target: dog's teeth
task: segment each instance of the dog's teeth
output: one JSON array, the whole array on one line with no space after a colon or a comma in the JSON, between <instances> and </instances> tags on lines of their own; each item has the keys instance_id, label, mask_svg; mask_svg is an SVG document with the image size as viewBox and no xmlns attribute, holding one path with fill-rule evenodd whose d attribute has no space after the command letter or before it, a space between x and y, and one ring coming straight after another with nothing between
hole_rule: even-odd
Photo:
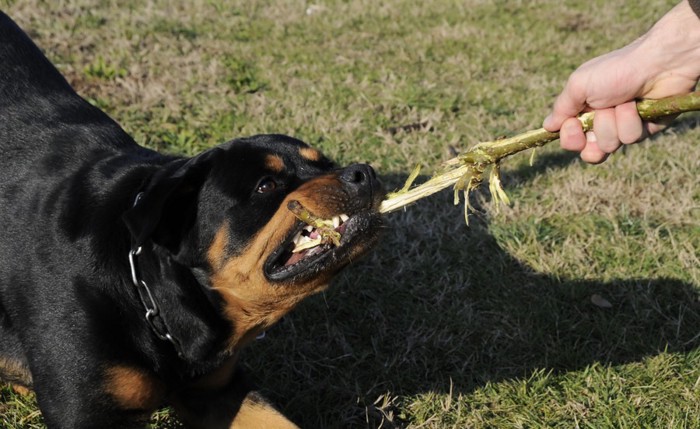
<instances>
[{"instance_id":1,"label":"dog's teeth","mask_svg":"<svg viewBox=\"0 0 700 429\"><path fill-rule=\"evenodd\" d=\"M349 220L349 216L345 214L341 214L340 217L340 219L343 221L341 222L345 222Z\"/></svg>"},{"instance_id":2,"label":"dog's teeth","mask_svg":"<svg viewBox=\"0 0 700 429\"><path fill-rule=\"evenodd\" d=\"M333 228L337 228L340 225L341 221L339 216L333 216L332 218Z\"/></svg>"},{"instance_id":3,"label":"dog's teeth","mask_svg":"<svg viewBox=\"0 0 700 429\"><path fill-rule=\"evenodd\" d=\"M304 227L304 231L305 230L308 232L312 232L314 228L312 227L314 226L308 225Z\"/></svg>"},{"instance_id":4,"label":"dog's teeth","mask_svg":"<svg viewBox=\"0 0 700 429\"><path fill-rule=\"evenodd\" d=\"M298 252L297 248L298 249L300 245L302 245L307 242L310 241L310 238L299 233L293 240L294 248L293 246L292 252L294 253Z\"/></svg>"},{"instance_id":5,"label":"dog's teeth","mask_svg":"<svg viewBox=\"0 0 700 429\"><path fill-rule=\"evenodd\" d=\"M322 238L320 237L314 240L308 239L308 240L301 243L295 247L292 251L294 253L298 253L304 250L312 248L317 246L321 244L322 242ZM307 238L309 237L304 237Z\"/></svg>"},{"instance_id":6,"label":"dog's teeth","mask_svg":"<svg viewBox=\"0 0 700 429\"><path fill-rule=\"evenodd\" d=\"M303 236L302 235L301 231L294 236L293 242L296 244L298 243Z\"/></svg>"}]
</instances>

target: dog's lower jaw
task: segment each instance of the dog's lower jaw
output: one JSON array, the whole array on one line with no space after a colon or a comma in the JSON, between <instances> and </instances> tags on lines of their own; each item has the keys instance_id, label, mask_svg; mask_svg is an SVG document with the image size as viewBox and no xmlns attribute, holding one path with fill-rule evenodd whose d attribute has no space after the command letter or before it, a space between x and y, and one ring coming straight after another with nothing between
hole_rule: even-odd
<instances>
[{"instance_id":1,"label":"dog's lower jaw","mask_svg":"<svg viewBox=\"0 0 700 429\"><path fill-rule=\"evenodd\" d=\"M228 344L229 351L234 352L239 350L247 345L263 332L269 329L283 317L290 312L303 300L309 296L326 290L330 283L326 282L320 282L312 289L305 288L303 293L279 297L267 301L255 300L248 300L228 291L222 292L222 298L226 304L224 310L224 317L231 322L233 328Z\"/></svg>"}]
</instances>

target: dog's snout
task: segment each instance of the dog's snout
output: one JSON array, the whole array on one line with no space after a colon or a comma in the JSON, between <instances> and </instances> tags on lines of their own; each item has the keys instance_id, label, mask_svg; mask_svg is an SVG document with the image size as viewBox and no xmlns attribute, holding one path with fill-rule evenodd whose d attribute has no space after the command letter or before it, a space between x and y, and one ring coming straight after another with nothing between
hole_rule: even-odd
<instances>
[{"instance_id":1,"label":"dog's snout","mask_svg":"<svg viewBox=\"0 0 700 429\"><path fill-rule=\"evenodd\" d=\"M370 185L373 180L376 180L376 175L372 167L367 164L354 164L345 168L341 174L340 179L350 186L358 187Z\"/></svg>"},{"instance_id":2,"label":"dog's snout","mask_svg":"<svg viewBox=\"0 0 700 429\"><path fill-rule=\"evenodd\" d=\"M373 168L367 164L354 164L345 168L340 172L339 177L345 187L355 199L355 203L361 206L376 206L381 200L384 194L383 187L376 174Z\"/></svg>"}]
</instances>

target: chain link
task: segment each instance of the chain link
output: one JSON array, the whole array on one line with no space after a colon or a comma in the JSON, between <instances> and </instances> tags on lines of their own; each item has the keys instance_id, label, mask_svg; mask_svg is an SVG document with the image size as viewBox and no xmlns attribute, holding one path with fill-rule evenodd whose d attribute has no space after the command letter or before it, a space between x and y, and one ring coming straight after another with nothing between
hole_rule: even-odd
<instances>
[{"instance_id":1,"label":"chain link","mask_svg":"<svg viewBox=\"0 0 700 429\"><path fill-rule=\"evenodd\" d=\"M129 259L132 281L137 291L139 297L145 310L145 318L152 330L159 339L170 342L174 347L180 357L183 356L179 342L170 334L168 326L165 320L160 313L159 309L152 294L150 289L145 281L138 278L136 259L142 252L142 248L140 245L138 248L129 252Z\"/></svg>"}]
</instances>

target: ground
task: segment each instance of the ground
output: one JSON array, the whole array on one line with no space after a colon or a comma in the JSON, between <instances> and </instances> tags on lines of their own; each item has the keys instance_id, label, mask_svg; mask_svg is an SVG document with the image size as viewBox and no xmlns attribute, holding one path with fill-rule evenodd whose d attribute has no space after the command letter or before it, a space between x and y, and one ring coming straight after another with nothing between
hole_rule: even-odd
<instances>
[{"instance_id":1,"label":"ground","mask_svg":"<svg viewBox=\"0 0 700 429\"><path fill-rule=\"evenodd\" d=\"M504 186L514 204L496 211L486 190L474 199L478 209L467 228L449 190L389 216L381 245L370 255L343 273L328 292L310 299L244 353L245 364L272 399L294 420L306 428L692 428L700 426L700 133L697 115L686 115L664 134L619 153L600 166L588 166L556 145L537 151L532 168L526 153L504 163ZM0 4L35 40L81 94L113 116L139 143L165 152L189 155L234 137L262 133L286 133L309 142L342 163L370 162L390 187L398 187L417 163L429 174L445 160L474 143L539 127L569 73L585 60L632 41L676 2L667 0L517 1L386 0L248 1L199 0L187 2L0 0ZM0 388L0 426L13 429L45 427L32 400ZM151 427L161 429L179 425L167 409L154 416Z\"/></svg>"}]
</instances>

